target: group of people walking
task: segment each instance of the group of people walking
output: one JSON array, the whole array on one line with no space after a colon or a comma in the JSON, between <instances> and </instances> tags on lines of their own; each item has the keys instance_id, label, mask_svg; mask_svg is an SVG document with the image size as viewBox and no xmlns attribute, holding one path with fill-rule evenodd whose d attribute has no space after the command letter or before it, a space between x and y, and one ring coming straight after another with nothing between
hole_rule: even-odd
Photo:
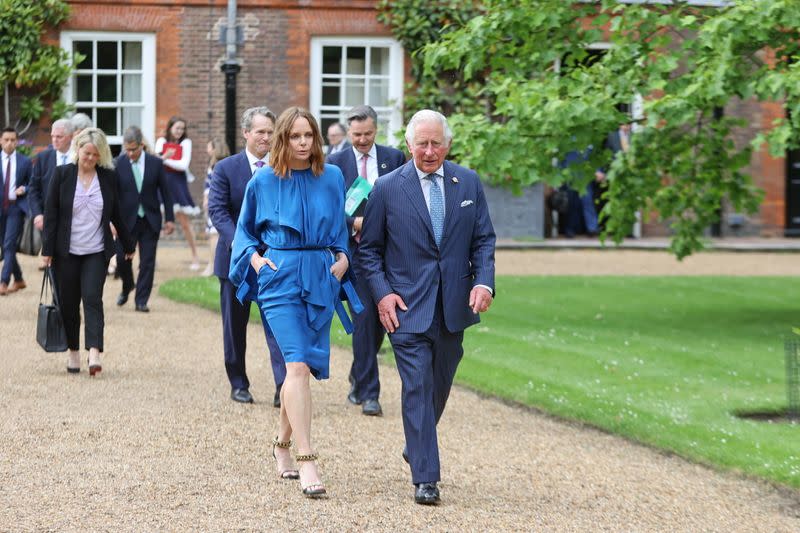
<instances>
[{"instance_id":1,"label":"group of people walking","mask_svg":"<svg viewBox=\"0 0 800 533\"><path fill-rule=\"evenodd\" d=\"M401 456L410 465L415 503L438 503L440 470L436 426L443 412L462 351L463 332L493 303L495 237L478 174L446 160L453 138L445 116L427 109L414 114L407 126L405 137L411 161L399 150L376 144L378 117L370 106L358 106L347 113L346 141L338 141L339 150L325 157L322 134L313 114L293 106L277 117L266 106L247 109L240 120L245 149L216 163L209 172L208 215L218 236L213 271L219 280L225 366L234 402L252 403L245 363L246 333L251 301L258 306L275 379L274 405L280 409L272 450L279 479L299 479L302 493L311 498L326 494L311 437L312 408L310 378L328 379L331 323L336 312L348 333L353 332L353 352L348 399L369 416L382 415L377 354L388 332L403 385L401 401L405 443ZM174 194L164 179L165 166L191 150L181 138L186 122L155 148L161 157L145 153L141 130L132 126L124 135L124 151L114 165L101 130L89 128L72 141L72 163L55 170L45 199L43 261L54 266L57 279L79 279L81 283L58 283L68 335L70 372L80 371L78 302L83 299L90 374L102 369L102 289L109 258L117 252L124 286L117 303L123 306L133 288L130 261L138 245L140 261L135 297L137 311L145 311L153 279L155 251L163 216L165 233L171 232L177 215ZM373 189L364 205L346 214L347 191L361 178ZM74 309L77 321L66 318Z\"/></svg>"}]
</instances>

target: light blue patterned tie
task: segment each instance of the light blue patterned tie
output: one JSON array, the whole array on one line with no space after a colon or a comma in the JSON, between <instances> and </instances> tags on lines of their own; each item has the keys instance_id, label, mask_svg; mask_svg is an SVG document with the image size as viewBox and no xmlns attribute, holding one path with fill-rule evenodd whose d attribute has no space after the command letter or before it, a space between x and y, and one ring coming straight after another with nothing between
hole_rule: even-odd
<instances>
[{"instance_id":1,"label":"light blue patterned tie","mask_svg":"<svg viewBox=\"0 0 800 533\"><path fill-rule=\"evenodd\" d=\"M67 155L65 154L60 155L61 161L60 165L65 165L67 162Z\"/></svg>"},{"instance_id":2,"label":"light blue patterned tie","mask_svg":"<svg viewBox=\"0 0 800 533\"><path fill-rule=\"evenodd\" d=\"M430 204L429 209L433 231L437 247L440 245L443 231L444 217L444 203L441 189L436 180L436 174L430 174L425 177L431 182L429 202Z\"/></svg>"}]
</instances>

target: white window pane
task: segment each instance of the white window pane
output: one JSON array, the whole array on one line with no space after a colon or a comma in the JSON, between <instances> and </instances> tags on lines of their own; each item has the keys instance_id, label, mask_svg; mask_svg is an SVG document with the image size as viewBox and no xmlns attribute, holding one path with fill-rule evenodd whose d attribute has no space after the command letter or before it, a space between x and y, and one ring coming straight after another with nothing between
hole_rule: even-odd
<instances>
[{"instance_id":1,"label":"white window pane","mask_svg":"<svg viewBox=\"0 0 800 533\"><path fill-rule=\"evenodd\" d=\"M364 93L365 91L365 86L363 80L356 80L352 79L345 82L345 105L350 107L363 104L365 103Z\"/></svg>"},{"instance_id":2,"label":"white window pane","mask_svg":"<svg viewBox=\"0 0 800 533\"><path fill-rule=\"evenodd\" d=\"M76 69L91 69L93 65L93 45L92 41L75 41L73 44L73 51L81 54L85 56L83 60L77 65Z\"/></svg>"},{"instance_id":3,"label":"white window pane","mask_svg":"<svg viewBox=\"0 0 800 533\"><path fill-rule=\"evenodd\" d=\"M346 73L349 74L362 75L366 74L366 48L362 47L347 47Z\"/></svg>"},{"instance_id":4,"label":"white window pane","mask_svg":"<svg viewBox=\"0 0 800 533\"><path fill-rule=\"evenodd\" d=\"M117 41L97 41L97 69L116 69L118 66L118 45Z\"/></svg>"},{"instance_id":5,"label":"white window pane","mask_svg":"<svg viewBox=\"0 0 800 533\"><path fill-rule=\"evenodd\" d=\"M342 46L324 46L322 53L322 72L325 74L337 74L341 73Z\"/></svg>"},{"instance_id":6,"label":"white window pane","mask_svg":"<svg viewBox=\"0 0 800 533\"><path fill-rule=\"evenodd\" d=\"M75 101L85 102L89 102L93 101L93 94L92 83L93 75L79 75L74 77L75 97Z\"/></svg>"},{"instance_id":7,"label":"white window pane","mask_svg":"<svg viewBox=\"0 0 800 533\"><path fill-rule=\"evenodd\" d=\"M142 93L141 89L142 83L142 76L138 74L124 74L122 77L122 102L141 102L142 98Z\"/></svg>"},{"instance_id":8,"label":"white window pane","mask_svg":"<svg viewBox=\"0 0 800 533\"><path fill-rule=\"evenodd\" d=\"M389 84L388 80L380 79L371 79L370 82L369 104L373 106L386 106L390 103L388 101L389 95Z\"/></svg>"},{"instance_id":9,"label":"white window pane","mask_svg":"<svg viewBox=\"0 0 800 533\"><path fill-rule=\"evenodd\" d=\"M141 126L142 107L128 107L122 108L122 128L123 130L131 126Z\"/></svg>"},{"instance_id":10,"label":"white window pane","mask_svg":"<svg viewBox=\"0 0 800 533\"><path fill-rule=\"evenodd\" d=\"M371 57L370 60L370 75L389 75L389 60L390 48L379 48L375 47L370 50Z\"/></svg>"},{"instance_id":11,"label":"white window pane","mask_svg":"<svg viewBox=\"0 0 800 533\"><path fill-rule=\"evenodd\" d=\"M97 108L96 112L97 116L96 121L96 126L102 130L108 136L112 136L119 135L117 117L117 108Z\"/></svg>"},{"instance_id":12,"label":"white window pane","mask_svg":"<svg viewBox=\"0 0 800 533\"><path fill-rule=\"evenodd\" d=\"M97 75L97 101L108 102L117 102L117 79L116 75Z\"/></svg>"},{"instance_id":13,"label":"white window pane","mask_svg":"<svg viewBox=\"0 0 800 533\"><path fill-rule=\"evenodd\" d=\"M122 68L128 70L138 70L142 68L142 42L123 42L122 45L123 61Z\"/></svg>"}]
</instances>

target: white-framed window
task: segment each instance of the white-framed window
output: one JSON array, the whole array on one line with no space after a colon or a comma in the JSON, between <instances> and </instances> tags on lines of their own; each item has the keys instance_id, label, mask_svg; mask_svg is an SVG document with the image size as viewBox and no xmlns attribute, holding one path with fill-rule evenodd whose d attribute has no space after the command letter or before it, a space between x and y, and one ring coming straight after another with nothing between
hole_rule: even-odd
<instances>
[{"instance_id":1,"label":"white-framed window","mask_svg":"<svg viewBox=\"0 0 800 533\"><path fill-rule=\"evenodd\" d=\"M379 120L378 142L394 144L394 134L402 128L402 103L404 79L404 55L402 47L396 40L388 38L352 37L315 37L311 42L310 79L310 110L319 120L324 135L329 125L336 122L343 122L347 112L354 106L364 104L372 106L378 114Z\"/></svg>"},{"instance_id":2,"label":"white-framed window","mask_svg":"<svg viewBox=\"0 0 800 533\"><path fill-rule=\"evenodd\" d=\"M156 67L155 34L137 33L69 31L61 33L61 47L68 51L81 53L84 58L73 73L64 89L64 100L76 106L76 112L85 113L92 118L93 124L104 131L115 155L120 149L124 130L131 125L139 126L152 147L155 141L155 79Z\"/></svg>"}]
</instances>

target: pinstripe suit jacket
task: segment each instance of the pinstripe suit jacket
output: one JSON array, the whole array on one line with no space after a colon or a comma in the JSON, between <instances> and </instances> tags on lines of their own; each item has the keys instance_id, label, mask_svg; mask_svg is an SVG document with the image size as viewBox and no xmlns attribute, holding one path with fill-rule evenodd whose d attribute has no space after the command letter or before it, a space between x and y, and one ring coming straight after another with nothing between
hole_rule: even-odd
<instances>
[{"instance_id":1,"label":"pinstripe suit jacket","mask_svg":"<svg viewBox=\"0 0 800 533\"><path fill-rule=\"evenodd\" d=\"M433 318L438 290L441 284L443 311L447 330L457 333L480 320L468 307L469 293L474 285L481 284L494 288L494 262L495 236L481 182L476 172L448 161L444 162L445 218L441 245L437 247L428 210L413 160L378 180L367 203L360 250L362 267L376 302L392 292L402 297L408 309L405 313L398 308L399 333L422 333L429 328Z\"/></svg>"}]
</instances>

